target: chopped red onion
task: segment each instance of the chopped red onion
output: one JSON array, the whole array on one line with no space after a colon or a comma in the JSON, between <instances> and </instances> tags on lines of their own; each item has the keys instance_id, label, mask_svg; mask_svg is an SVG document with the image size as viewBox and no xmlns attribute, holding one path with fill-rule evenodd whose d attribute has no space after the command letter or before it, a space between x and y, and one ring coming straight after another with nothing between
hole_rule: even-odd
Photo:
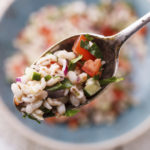
<instances>
[{"instance_id":1,"label":"chopped red onion","mask_svg":"<svg viewBox=\"0 0 150 150\"><path fill-rule=\"evenodd\" d=\"M16 80L16 82L21 82L21 78L19 77L17 77Z\"/></svg>"},{"instance_id":2,"label":"chopped red onion","mask_svg":"<svg viewBox=\"0 0 150 150\"><path fill-rule=\"evenodd\" d=\"M67 65L64 71L65 76L66 76L68 72L68 68Z\"/></svg>"},{"instance_id":3,"label":"chopped red onion","mask_svg":"<svg viewBox=\"0 0 150 150\"><path fill-rule=\"evenodd\" d=\"M67 61L65 60L64 59L63 67L62 72L63 70L65 77L67 75L68 71Z\"/></svg>"}]
</instances>

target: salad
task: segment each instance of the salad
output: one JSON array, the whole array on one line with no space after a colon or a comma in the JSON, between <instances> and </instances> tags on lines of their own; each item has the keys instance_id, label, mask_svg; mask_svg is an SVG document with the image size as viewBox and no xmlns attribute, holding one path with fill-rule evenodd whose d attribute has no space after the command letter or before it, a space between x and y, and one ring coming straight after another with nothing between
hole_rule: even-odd
<instances>
[{"instance_id":1,"label":"salad","mask_svg":"<svg viewBox=\"0 0 150 150\"><path fill-rule=\"evenodd\" d=\"M86 3L77 1L79 2L74 2L61 6L51 6L53 5L46 6L31 15L27 24L18 35L14 41L14 46L20 51L15 54L6 60L5 67L7 79L14 82L17 76L17 84L21 84L25 81L24 74L29 73L29 82L36 84L40 83L45 80L45 84L55 77L59 76L59 84L60 88L67 80L67 86L77 86L69 79L69 75L64 75L65 69L68 68L67 74L70 72L76 72L79 77L80 73L86 77L85 81L80 85L85 98L85 104L88 100L88 97L101 89L102 80L101 76L105 63L100 53L95 55L96 51L92 51L88 47L92 41L91 39L85 42L83 38L89 38L87 37L79 37L78 41L70 51L60 50L51 54L46 54L43 58L58 55L57 53L62 51L68 54L69 52L73 56L71 60L64 58L67 62L67 67L65 68L63 64L58 65L62 72L62 75L60 72L56 74L47 76L44 72L39 75L38 68L36 68L37 63L26 69L26 67L31 65L35 59L39 57L43 51L56 42L61 40L67 36L84 32L89 32L101 34L107 36L115 34L136 20L137 16L133 7L129 4L121 1L112 3L107 1L100 4L93 4L87 5ZM125 80L121 82L112 84L101 96L101 97L95 100L78 110L68 109L72 104L69 100L69 104L66 109L66 103L62 100L66 110L64 111L63 116L58 118L52 117L45 119L47 123L53 124L58 123L64 123L68 125L72 128L76 128L83 125L95 124L110 123L116 120L118 116L130 107L135 105L136 101L132 95L132 91L134 90L134 86L130 78L130 75L132 71L132 65L130 61L130 55L132 51L141 59L146 55L145 37L147 30L145 27L129 40L122 48L119 63L119 70L116 76L121 76L125 77ZM37 120L41 120L44 114L45 106L43 109L43 100L41 105L35 109L37 109L36 113L26 113L25 107L28 102L20 106L21 102L16 99L15 103L19 105L19 109L22 108L24 115ZM100 81L96 83L96 90L92 91L87 87L86 89L86 82L90 79ZM98 73L98 80L97 77L97 71L88 69L92 69L95 67L88 67L96 61L100 64L97 68L101 67ZM104 82L110 82L118 79L114 77ZM47 91L43 93L43 99L47 99ZM60 115L55 106L54 113ZM88 53L85 57L83 50L83 48ZM67 88L68 93L70 96L70 88ZM41 91L45 91L45 87L43 86ZM72 66L74 70L69 70ZM103 53L99 46L100 52ZM79 68L79 72L75 70ZM74 115L73 117L65 117ZM52 94L54 92L48 91ZM82 103L80 101L79 107ZM80 52L76 49L79 48ZM88 64L85 67L84 64ZM58 89L62 91L63 89ZM79 91L80 87L78 87Z\"/></svg>"},{"instance_id":2,"label":"salad","mask_svg":"<svg viewBox=\"0 0 150 150\"><path fill-rule=\"evenodd\" d=\"M13 83L11 87L14 95L14 102L18 109L26 116L35 120L43 120L48 117L64 115L71 116L71 112L77 112L69 108L71 104L75 108L81 105L86 103L87 99L93 96L100 91L102 86L111 82L118 81L121 79L113 78L105 79L101 80L101 75L103 70L103 66L105 63L102 59L102 53L92 37L88 35L80 35L75 42L72 48L72 51L60 50L53 53L48 52L48 53L41 57L30 67L26 68L24 75L16 78L16 83Z\"/></svg>"}]
</instances>

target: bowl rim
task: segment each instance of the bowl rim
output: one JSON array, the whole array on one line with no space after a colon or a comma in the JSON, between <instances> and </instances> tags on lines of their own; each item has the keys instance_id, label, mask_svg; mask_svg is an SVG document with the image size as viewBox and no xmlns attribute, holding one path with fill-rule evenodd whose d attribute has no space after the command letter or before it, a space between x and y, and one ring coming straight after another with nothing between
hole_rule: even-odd
<instances>
[{"instance_id":1,"label":"bowl rim","mask_svg":"<svg viewBox=\"0 0 150 150\"><path fill-rule=\"evenodd\" d=\"M150 116L141 123L131 130L124 134L115 138L102 142L84 143L85 144L80 143L76 144L78 143L63 142L59 140L51 139L53 138L46 137L43 135L41 135L23 124L20 120L15 117L4 103L2 100L1 96L0 99L0 108L5 115L8 117L4 117L5 121L12 126L14 130L15 130L19 133L24 137L42 146L47 148L51 148L59 150L74 150L78 149L87 150L91 150L110 149L125 145L132 141L141 136L147 131L150 129ZM9 4L9 5L5 11L9 8L9 6L16 0L11 0L11 1ZM2 17L2 15L0 19L1 21ZM13 125L12 123L13 121Z\"/></svg>"},{"instance_id":2,"label":"bowl rim","mask_svg":"<svg viewBox=\"0 0 150 150\"><path fill-rule=\"evenodd\" d=\"M84 143L85 144L79 143L78 144L76 143L64 142L47 137L46 137L43 135L41 135L23 124L20 120L16 118L14 114L12 114L5 104L2 102L2 98L0 98L0 108L5 115L6 117L4 118L8 124L9 124L24 137L38 144L47 148L51 148L59 150L74 150L78 149L87 150L110 149L122 146L134 140L138 137L144 134L150 127L150 116L141 123L131 130L124 134L115 138L102 142ZM12 123L13 121L13 125ZM8 119L5 119L6 118Z\"/></svg>"}]
</instances>

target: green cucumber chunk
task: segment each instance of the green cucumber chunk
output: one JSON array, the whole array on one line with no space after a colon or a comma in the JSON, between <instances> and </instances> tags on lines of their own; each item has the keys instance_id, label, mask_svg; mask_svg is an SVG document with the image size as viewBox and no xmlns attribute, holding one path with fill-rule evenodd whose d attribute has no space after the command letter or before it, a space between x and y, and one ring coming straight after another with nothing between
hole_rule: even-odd
<instances>
[{"instance_id":1,"label":"green cucumber chunk","mask_svg":"<svg viewBox=\"0 0 150 150\"><path fill-rule=\"evenodd\" d=\"M33 72L32 79L33 80L40 81L41 79L41 74L37 72Z\"/></svg>"},{"instance_id":2,"label":"green cucumber chunk","mask_svg":"<svg viewBox=\"0 0 150 150\"><path fill-rule=\"evenodd\" d=\"M87 94L87 95L92 96L98 92L101 88L101 87L98 81L92 78L88 79L85 87L84 90Z\"/></svg>"}]
</instances>

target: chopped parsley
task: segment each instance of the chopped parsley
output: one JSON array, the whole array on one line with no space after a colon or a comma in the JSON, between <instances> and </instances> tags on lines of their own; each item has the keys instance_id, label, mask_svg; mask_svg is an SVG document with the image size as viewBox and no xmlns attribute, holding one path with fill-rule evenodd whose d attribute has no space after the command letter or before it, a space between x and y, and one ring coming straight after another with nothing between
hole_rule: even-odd
<instances>
[{"instance_id":1,"label":"chopped parsley","mask_svg":"<svg viewBox=\"0 0 150 150\"><path fill-rule=\"evenodd\" d=\"M54 91L62 89L67 89L71 87L72 86L71 82L67 79L64 79L62 82L58 83L52 87L51 87L46 90L50 91Z\"/></svg>"},{"instance_id":2,"label":"chopped parsley","mask_svg":"<svg viewBox=\"0 0 150 150\"><path fill-rule=\"evenodd\" d=\"M96 74L93 78L95 79L93 80L98 80L99 82L100 77L99 73L97 76Z\"/></svg>"},{"instance_id":3,"label":"chopped parsley","mask_svg":"<svg viewBox=\"0 0 150 150\"><path fill-rule=\"evenodd\" d=\"M119 82L125 79L121 77L111 77L111 78L100 80L100 85L106 85L110 83L117 82Z\"/></svg>"},{"instance_id":4,"label":"chopped parsley","mask_svg":"<svg viewBox=\"0 0 150 150\"><path fill-rule=\"evenodd\" d=\"M89 50L90 47L89 42L90 41L85 41L81 40L80 46L85 49L88 50Z\"/></svg>"},{"instance_id":5,"label":"chopped parsley","mask_svg":"<svg viewBox=\"0 0 150 150\"><path fill-rule=\"evenodd\" d=\"M80 55L76 58L71 60L71 63L75 64L76 63L80 60L81 60L83 56L81 55Z\"/></svg>"},{"instance_id":6,"label":"chopped parsley","mask_svg":"<svg viewBox=\"0 0 150 150\"><path fill-rule=\"evenodd\" d=\"M93 41L95 39L92 37L88 34L85 35L85 36L88 41Z\"/></svg>"},{"instance_id":7,"label":"chopped parsley","mask_svg":"<svg viewBox=\"0 0 150 150\"><path fill-rule=\"evenodd\" d=\"M102 58L102 54L97 44L95 43L93 43L91 47L90 46L89 51L90 53L98 58Z\"/></svg>"},{"instance_id":8,"label":"chopped parsley","mask_svg":"<svg viewBox=\"0 0 150 150\"><path fill-rule=\"evenodd\" d=\"M76 66L76 63L80 60L81 60L83 56L81 55L78 56L78 57L70 61L69 65L68 69L69 67L69 70L74 70Z\"/></svg>"},{"instance_id":9,"label":"chopped parsley","mask_svg":"<svg viewBox=\"0 0 150 150\"><path fill-rule=\"evenodd\" d=\"M62 89L62 83L58 83L56 84L52 87L47 89L49 91L53 91L57 90Z\"/></svg>"},{"instance_id":10,"label":"chopped parsley","mask_svg":"<svg viewBox=\"0 0 150 150\"><path fill-rule=\"evenodd\" d=\"M43 117L46 118L55 116L55 115L52 111L48 109L43 106L42 107L41 105L40 110L42 110L44 113Z\"/></svg>"},{"instance_id":11,"label":"chopped parsley","mask_svg":"<svg viewBox=\"0 0 150 150\"><path fill-rule=\"evenodd\" d=\"M65 116L70 117L71 117L77 114L80 110L76 109L69 109L71 110L67 110L65 114Z\"/></svg>"},{"instance_id":12,"label":"chopped parsley","mask_svg":"<svg viewBox=\"0 0 150 150\"><path fill-rule=\"evenodd\" d=\"M87 40L88 41L85 41L81 40L80 46L85 49L87 50L93 55L97 58L102 58L102 54L99 47L98 46L95 42L92 42L92 45L90 45L90 42L94 40L93 37L92 37L89 35L85 35L85 36Z\"/></svg>"},{"instance_id":13,"label":"chopped parsley","mask_svg":"<svg viewBox=\"0 0 150 150\"><path fill-rule=\"evenodd\" d=\"M40 124L41 122L34 117L26 113L24 113L23 118L24 118L28 117L29 119L34 120L38 123Z\"/></svg>"},{"instance_id":14,"label":"chopped parsley","mask_svg":"<svg viewBox=\"0 0 150 150\"><path fill-rule=\"evenodd\" d=\"M62 88L65 88L63 89L68 88L72 87L72 83L69 81L71 80L65 79L62 81Z\"/></svg>"}]
</instances>

